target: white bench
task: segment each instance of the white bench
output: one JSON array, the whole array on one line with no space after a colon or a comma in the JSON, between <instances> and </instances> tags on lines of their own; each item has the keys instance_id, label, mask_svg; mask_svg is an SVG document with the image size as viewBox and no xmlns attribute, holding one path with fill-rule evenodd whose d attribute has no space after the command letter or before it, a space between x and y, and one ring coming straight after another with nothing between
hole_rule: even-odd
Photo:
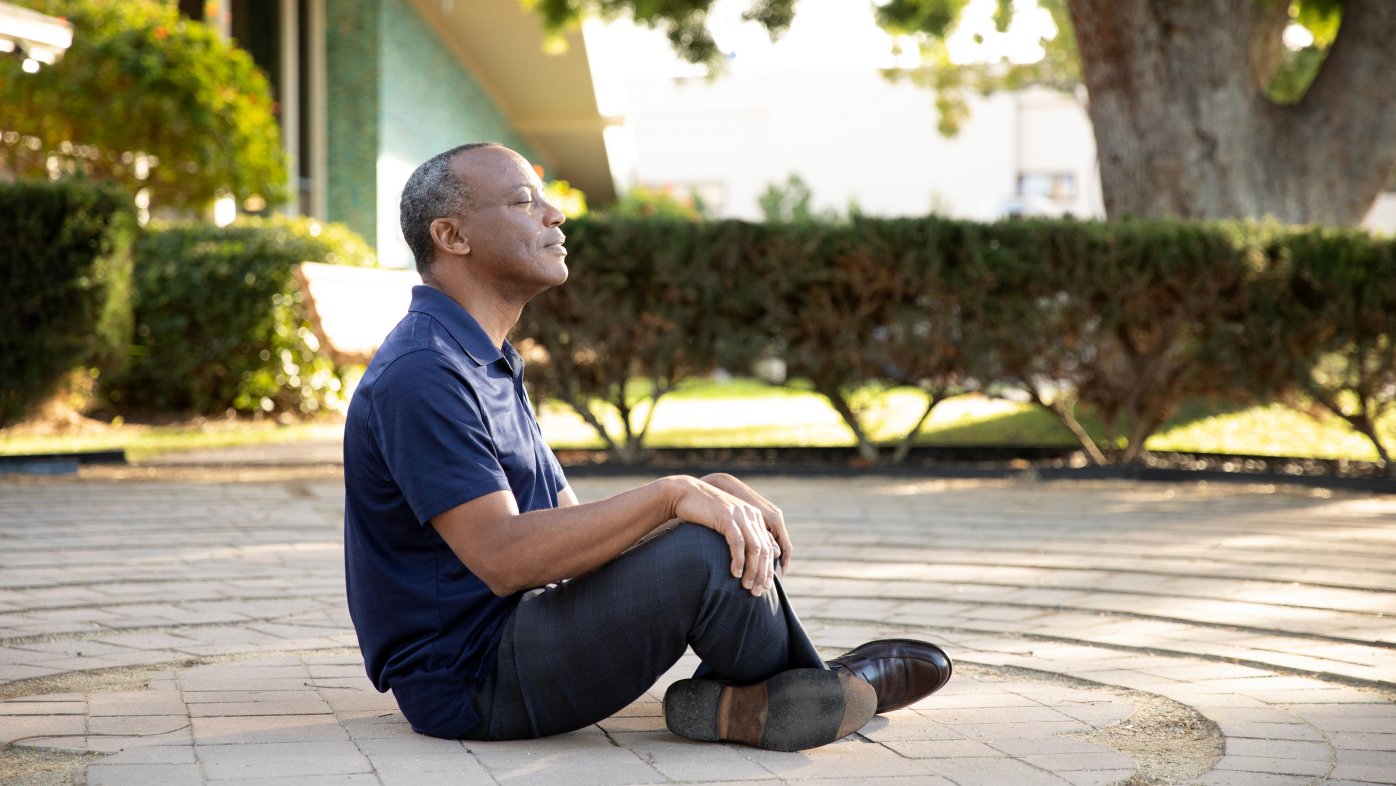
<instances>
[{"instance_id":1,"label":"white bench","mask_svg":"<svg viewBox=\"0 0 1396 786\"><path fill-rule=\"evenodd\" d=\"M295 276L303 296L314 332L329 355L339 364L367 364L384 338L406 313L410 304L412 287L422 283L417 273L412 270L356 267L305 262L296 267Z\"/></svg>"}]
</instances>

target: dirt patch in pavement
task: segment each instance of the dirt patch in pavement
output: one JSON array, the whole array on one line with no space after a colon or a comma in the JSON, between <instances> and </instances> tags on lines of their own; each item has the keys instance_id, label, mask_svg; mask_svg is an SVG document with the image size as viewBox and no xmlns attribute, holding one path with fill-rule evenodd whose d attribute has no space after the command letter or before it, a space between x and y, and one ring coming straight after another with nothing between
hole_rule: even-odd
<instances>
[{"instance_id":1,"label":"dirt patch in pavement","mask_svg":"<svg viewBox=\"0 0 1396 786\"><path fill-rule=\"evenodd\" d=\"M1088 690L1103 691L1125 698L1135 706L1133 714L1121 722L1086 733L1064 735L1113 748L1135 760L1139 769L1121 786L1167 786L1192 782L1215 767L1224 753L1225 739L1217 724L1191 707L1159 695L1026 668L957 663L956 671L987 680L1008 678L1053 683Z\"/></svg>"},{"instance_id":2,"label":"dirt patch in pavement","mask_svg":"<svg viewBox=\"0 0 1396 786\"><path fill-rule=\"evenodd\" d=\"M65 693L86 693L108 691L130 691L143 689L157 673L197 665L207 661L204 659L184 659L151 666L121 667L65 673L51 676L12 681L0 685L0 700Z\"/></svg>"},{"instance_id":3,"label":"dirt patch in pavement","mask_svg":"<svg viewBox=\"0 0 1396 786\"><path fill-rule=\"evenodd\" d=\"M58 751L5 745L0 747L0 782L12 786L73 786L77 772L103 758L107 754L80 752Z\"/></svg>"},{"instance_id":4,"label":"dirt patch in pavement","mask_svg":"<svg viewBox=\"0 0 1396 786\"><path fill-rule=\"evenodd\" d=\"M31 747L19 740L0 745L0 783L22 786L71 786L75 781L76 774L108 754L55 750ZM145 687L157 672L181 665L175 662L162 667L127 667L81 672L74 672L48 677L14 681L0 685L0 700L53 694L135 690Z\"/></svg>"},{"instance_id":5,"label":"dirt patch in pavement","mask_svg":"<svg viewBox=\"0 0 1396 786\"><path fill-rule=\"evenodd\" d=\"M1224 753L1224 738L1215 723L1186 705L1153 694L1129 692L1129 697L1136 707L1134 714L1124 721L1087 734L1071 735L1087 741L1109 746L1136 760L1139 770L1125 782L1123 786L1152 786L1190 782L1213 769Z\"/></svg>"}]
</instances>

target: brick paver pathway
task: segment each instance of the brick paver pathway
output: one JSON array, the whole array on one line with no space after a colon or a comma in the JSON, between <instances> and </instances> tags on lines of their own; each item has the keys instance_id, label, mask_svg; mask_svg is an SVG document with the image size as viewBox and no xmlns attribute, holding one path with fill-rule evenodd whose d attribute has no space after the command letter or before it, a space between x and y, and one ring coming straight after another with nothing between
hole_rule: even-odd
<instances>
[{"instance_id":1,"label":"brick paver pathway","mask_svg":"<svg viewBox=\"0 0 1396 786\"><path fill-rule=\"evenodd\" d=\"M1222 784L1396 783L1396 498L1222 487L1113 484L959 483L881 479L768 479L757 484L786 509L797 542L796 567L786 584L814 639L831 655L871 637L912 636L940 642L960 666L948 688L915 707L878 718L853 739L792 755L684 741L664 731L657 697L694 665L691 654L645 697L599 726L546 740L489 744L435 740L411 734L389 698L373 692L363 674L343 600L340 480L323 472L303 478L221 483L163 479L0 480L0 744L0 781L174 786L222 782L319 784L783 782L961 784L1203 783ZM579 479L581 497L595 499L638 481Z\"/></svg>"}]
</instances>

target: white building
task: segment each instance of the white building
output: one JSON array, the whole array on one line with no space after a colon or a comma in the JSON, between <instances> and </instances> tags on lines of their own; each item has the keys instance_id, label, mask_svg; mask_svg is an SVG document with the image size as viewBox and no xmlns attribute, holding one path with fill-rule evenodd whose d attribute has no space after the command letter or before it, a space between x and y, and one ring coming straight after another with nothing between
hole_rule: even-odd
<instances>
[{"instance_id":1,"label":"white building","mask_svg":"<svg viewBox=\"0 0 1396 786\"><path fill-rule=\"evenodd\" d=\"M938 132L934 91L908 82L884 79L879 68L914 64L915 58L890 54L891 40L875 25L866 6L832 0L805 0L791 30L773 45L755 25L739 23L740 2L719 0L719 11L710 16L719 45L733 56L725 73L710 81L697 69L677 62L660 35L625 25L589 25L585 31L602 115L610 117L605 144L619 191L637 184L685 195L696 191L718 217L761 220L758 198L771 184L781 185L796 174L811 188L814 209L846 213L852 201L869 215L914 216L932 213L983 220L1023 213L1101 217L1104 213L1092 126L1084 107L1085 97L1040 89L970 98L970 112L958 135L947 139ZM1034 48L1040 27L997 37L988 18L994 2L973 1L981 20L965 27L962 37L976 35L1009 57ZM1375 205L1365 225L1386 231L1396 230L1396 194L1386 193ZM970 58L977 43L951 41L951 51Z\"/></svg>"},{"instance_id":2,"label":"white building","mask_svg":"<svg viewBox=\"0 0 1396 786\"><path fill-rule=\"evenodd\" d=\"M1090 123L1073 96L1040 90L973 99L970 116L956 136L947 139L938 132L933 93L905 81L890 81L874 70L821 72L773 71L732 73L712 82L702 79L631 79L626 84L629 100L625 130L631 135L633 182L682 194L696 191L718 216L757 220L762 217L757 199L769 185L797 174L811 189L815 209L846 213L851 202L870 215L913 216L937 212L953 216L987 219L1013 212L1069 213L1085 217L1103 214Z\"/></svg>"}]
</instances>

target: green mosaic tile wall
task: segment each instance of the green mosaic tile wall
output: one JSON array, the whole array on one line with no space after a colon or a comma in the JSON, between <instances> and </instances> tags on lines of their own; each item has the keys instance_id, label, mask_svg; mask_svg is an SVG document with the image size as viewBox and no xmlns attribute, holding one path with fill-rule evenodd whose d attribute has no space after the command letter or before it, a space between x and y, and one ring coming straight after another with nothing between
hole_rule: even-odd
<instances>
[{"instance_id":1,"label":"green mosaic tile wall","mask_svg":"<svg viewBox=\"0 0 1396 786\"><path fill-rule=\"evenodd\" d=\"M489 141L505 144L531 159L537 154L510 124L467 69L459 63L436 31L403 0L382 0L382 80L380 84L381 153L418 163L444 150L466 142Z\"/></svg>"},{"instance_id":2,"label":"green mosaic tile wall","mask_svg":"<svg viewBox=\"0 0 1396 786\"><path fill-rule=\"evenodd\" d=\"M345 222L376 247L383 265L410 267L411 261L397 223L401 187L414 168L432 155L467 141L494 141L507 145L534 161L542 161L441 39L437 31L422 19L406 0L335 0L326 21L328 173L327 206L329 220Z\"/></svg>"},{"instance_id":3,"label":"green mosaic tile wall","mask_svg":"<svg viewBox=\"0 0 1396 786\"><path fill-rule=\"evenodd\" d=\"M382 0L334 0L326 19L327 183L327 211L329 220L343 222L364 236L370 244L376 244L378 203L377 186L377 162L380 142L379 111L381 61L380 56Z\"/></svg>"},{"instance_id":4,"label":"green mosaic tile wall","mask_svg":"<svg viewBox=\"0 0 1396 786\"><path fill-rule=\"evenodd\" d=\"M382 264L407 267L412 263L397 221L401 187L419 164L440 152L467 142L492 141L507 145L532 160L539 160L534 149L516 132L469 71L456 58L435 29L420 17L406 0L381 0L381 62L379 90L378 227L378 253Z\"/></svg>"}]
</instances>

